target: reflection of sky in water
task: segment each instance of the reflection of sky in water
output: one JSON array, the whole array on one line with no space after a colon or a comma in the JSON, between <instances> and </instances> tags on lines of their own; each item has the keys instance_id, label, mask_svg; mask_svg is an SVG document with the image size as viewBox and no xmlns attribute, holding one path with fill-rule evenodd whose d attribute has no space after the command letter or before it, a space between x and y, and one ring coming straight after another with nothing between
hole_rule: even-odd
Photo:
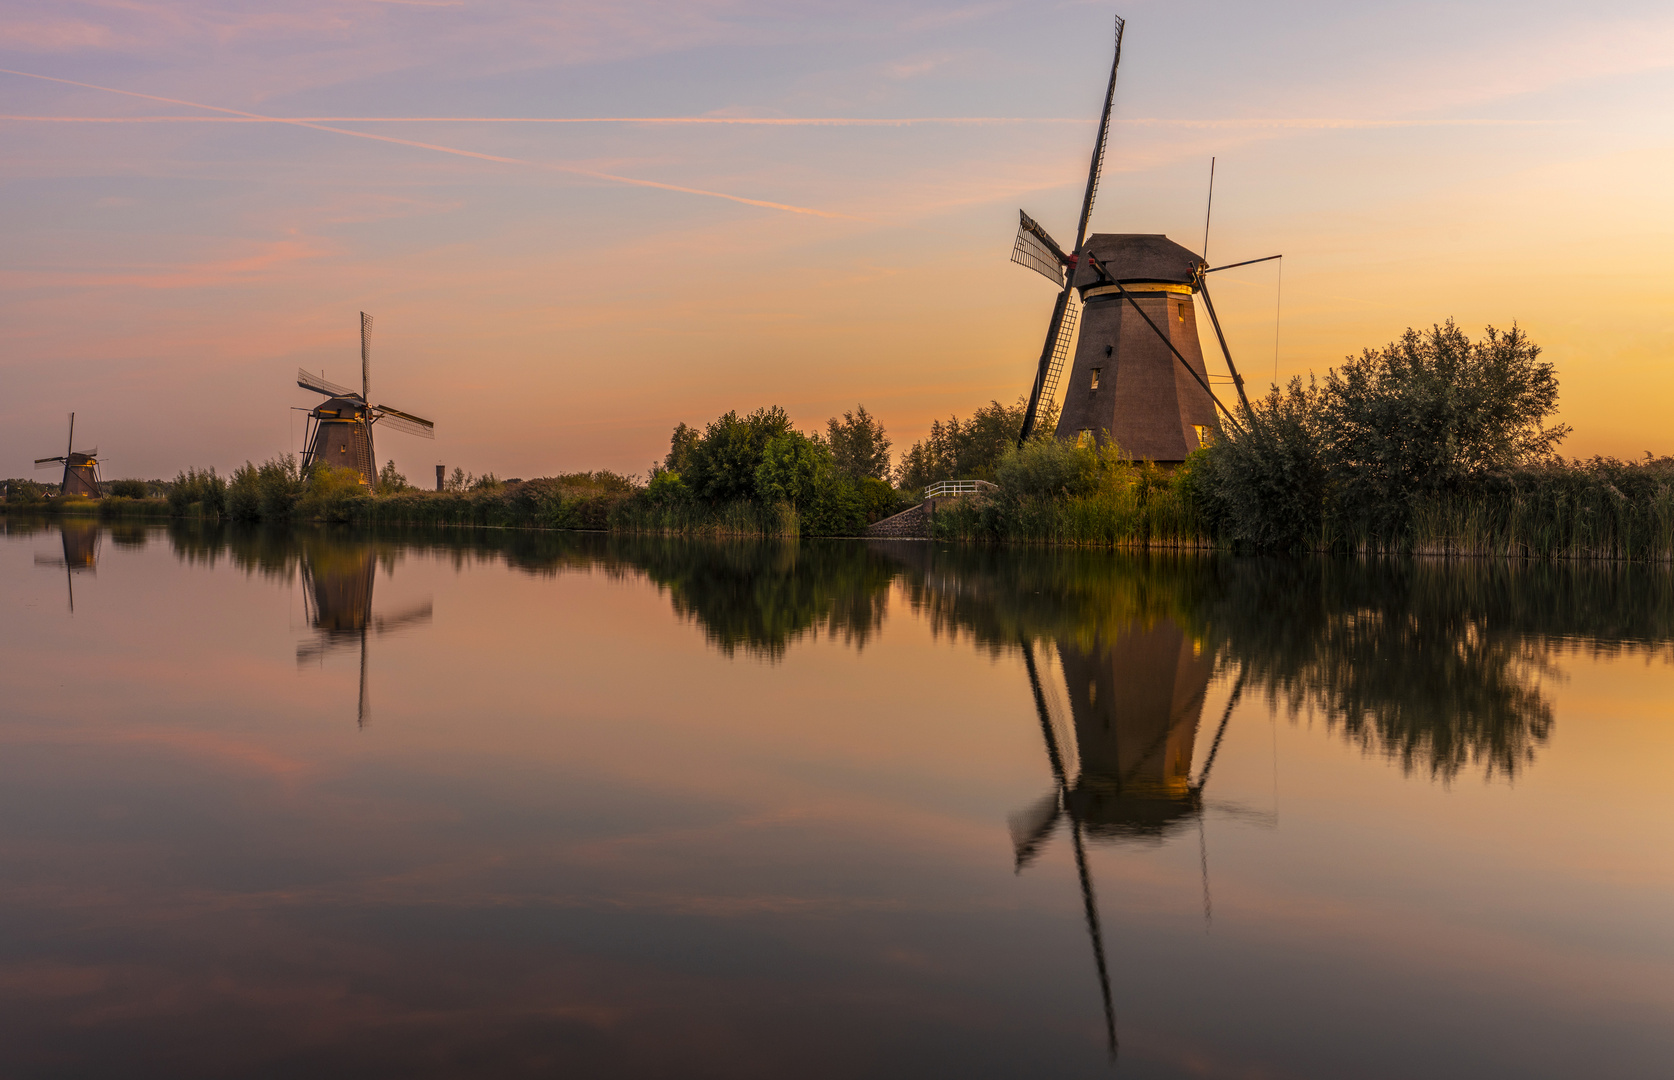
<instances>
[{"instance_id":1,"label":"reflection of sky in water","mask_svg":"<svg viewBox=\"0 0 1674 1080\"><path fill-rule=\"evenodd\" d=\"M592 537L515 535L354 543L333 535L106 533L65 605L66 535L0 521L0 684L1 1056L7 1075L341 1073L372 1075L1109 1075L1103 1009L1074 849L1079 834L1097 907L1125 1076L1647 1076L1670 1057L1670 841L1669 576L1647 571L1227 562L862 546L710 547ZM373 710L356 724L363 670Z\"/></svg>"}]
</instances>

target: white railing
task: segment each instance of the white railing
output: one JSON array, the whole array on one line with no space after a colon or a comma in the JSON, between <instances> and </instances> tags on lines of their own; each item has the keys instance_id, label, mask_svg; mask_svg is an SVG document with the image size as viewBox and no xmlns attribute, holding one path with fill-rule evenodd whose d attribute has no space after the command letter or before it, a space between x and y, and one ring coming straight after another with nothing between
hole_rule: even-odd
<instances>
[{"instance_id":1,"label":"white railing","mask_svg":"<svg viewBox=\"0 0 1674 1080\"><path fill-rule=\"evenodd\" d=\"M991 482L980 480L947 480L925 487L924 494L925 499L975 494L999 490L998 486Z\"/></svg>"}]
</instances>

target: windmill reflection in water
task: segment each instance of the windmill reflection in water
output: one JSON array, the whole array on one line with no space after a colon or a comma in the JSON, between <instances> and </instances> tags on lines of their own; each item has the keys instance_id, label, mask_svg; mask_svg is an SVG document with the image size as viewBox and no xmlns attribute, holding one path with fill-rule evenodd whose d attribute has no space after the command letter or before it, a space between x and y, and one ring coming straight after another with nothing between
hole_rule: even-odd
<instances>
[{"instance_id":1,"label":"windmill reflection in water","mask_svg":"<svg viewBox=\"0 0 1674 1080\"><path fill-rule=\"evenodd\" d=\"M315 640L297 646L298 667L323 660L327 654L351 648L359 649L359 687L357 721L363 727L370 715L367 666L369 633L381 636L407 627L430 622L433 602L427 600L395 615L373 615L372 598L378 560L374 545L317 543L306 546L301 561L304 602L309 621L316 634Z\"/></svg>"},{"instance_id":2,"label":"windmill reflection in water","mask_svg":"<svg viewBox=\"0 0 1674 1080\"><path fill-rule=\"evenodd\" d=\"M1157 842L1195 825L1198 830L1205 920L1211 917L1206 848L1203 831L1204 793L1231 714L1243 691L1243 676L1236 681L1196 780L1190 775L1202 713L1215 659L1174 622L1163 619L1147 625L1132 624L1111 638L1096 636L1089 647L1060 640L1054 648L1021 642L1055 790L1009 820L1018 873L1040 854L1060 825L1067 821L1101 990L1110 1053L1117 1048L1116 1020L1098 908L1086 852L1086 840Z\"/></svg>"},{"instance_id":3,"label":"windmill reflection in water","mask_svg":"<svg viewBox=\"0 0 1674 1080\"><path fill-rule=\"evenodd\" d=\"M34 557L35 566L62 567L66 572L69 613L74 614L73 576L80 571L95 572L99 550L101 529L97 523L67 519L61 522L59 530L62 543L63 558L36 553Z\"/></svg>"}]
</instances>

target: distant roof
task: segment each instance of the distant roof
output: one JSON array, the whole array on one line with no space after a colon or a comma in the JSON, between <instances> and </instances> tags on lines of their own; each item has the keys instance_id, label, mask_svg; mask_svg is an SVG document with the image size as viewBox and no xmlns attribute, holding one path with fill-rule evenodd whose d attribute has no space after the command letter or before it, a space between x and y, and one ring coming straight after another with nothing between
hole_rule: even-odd
<instances>
[{"instance_id":1,"label":"distant roof","mask_svg":"<svg viewBox=\"0 0 1674 1080\"><path fill-rule=\"evenodd\" d=\"M1172 241L1162 234L1093 234L1085 243L1095 256L1121 283L1144 282L1191 284L1193 270L1200 264L1200 256ZM1098 284L1097 275L1089 268L1081 268L1076 272L1075 283L1081 289Z\"/></svg>"}]
</instances>

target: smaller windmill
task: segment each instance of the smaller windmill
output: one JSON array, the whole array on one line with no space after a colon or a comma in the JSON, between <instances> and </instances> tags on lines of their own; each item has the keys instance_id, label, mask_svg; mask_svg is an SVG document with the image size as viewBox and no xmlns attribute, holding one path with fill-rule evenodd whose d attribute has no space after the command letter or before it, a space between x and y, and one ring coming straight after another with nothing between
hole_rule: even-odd
<instances>
[{"instance_id":1,"label":"smaller windmill","mask_svg":"<svg viewBox=\"0 0 1674 1080\"><path fill-rule=\"evenodd\" d=\"M96 498L100 496L97 453L97 448L86 451L73 451L73 432L75 415L72 411L69 415L69 434L65 455L35 459L36 469L48 468L56 464L63 464L63 475L60 495L74 495Z\"/></svg>"},{"instance_id":2,"label":"smaller windmill","mask_svg":"<svg viewBox=\"0 0 1674 1080\"><path fill-rule=\"evenodd\" d=\"M298 371L298 386L327 396L327 400L309 411L309 425L302 462L303 468L322 464L357 470L363 485L372 486L376 481L377 469L372 426L377 423L427 439L434 439L434 422L385 405L372 405L370 393L370 340L373 317L361 311L362 390L358 393L304 369Z\"/></svg>"}]
</instances>

